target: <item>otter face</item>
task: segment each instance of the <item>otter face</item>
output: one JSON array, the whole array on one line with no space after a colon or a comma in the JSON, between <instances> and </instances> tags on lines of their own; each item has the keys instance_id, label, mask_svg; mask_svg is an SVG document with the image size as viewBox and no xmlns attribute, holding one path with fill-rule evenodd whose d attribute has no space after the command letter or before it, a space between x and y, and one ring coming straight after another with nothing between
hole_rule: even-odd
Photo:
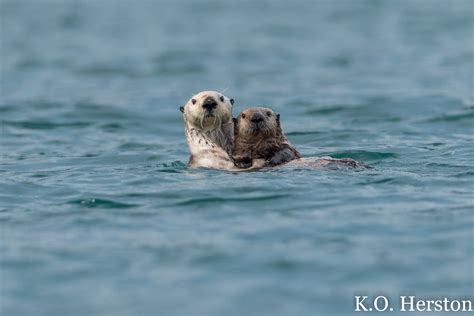
<instances>
[{"instance_id":1,"label":"otter face","mask_svg":"<svg viewBox=\"0 0 474 316\"><path fill-rule=\"evenodd\" d=\"M184 115L186 122L196 128L203 130L211 130L221 125L230 121L232 117L232 109L234 100L229 98L218 92L214 91L203 91L193 96L180 110Z\"/></svg>"},{"instance_id":2,"label":"otter face","mask_svg":"<svg viewBox=\"0 0 474 316\"><path fill-rule=\"evenodd\" d=\"M278 134L279 128L279 119L280 115L276 113L271 109L262 107L256 108L250 108L243 111L234 122L235 122L236 133L240 136L274 136Z\"/></svg>"}]
</instances>

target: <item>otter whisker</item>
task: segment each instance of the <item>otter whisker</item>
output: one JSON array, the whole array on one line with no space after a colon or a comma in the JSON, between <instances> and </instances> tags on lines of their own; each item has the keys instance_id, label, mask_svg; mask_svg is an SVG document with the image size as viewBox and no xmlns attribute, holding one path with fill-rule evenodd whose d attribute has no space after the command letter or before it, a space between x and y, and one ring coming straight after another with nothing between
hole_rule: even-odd
<instances>
[{"instance_id":1,"label":"otter whisker","mask_svg":"<svg viewBox=\"0 0 474 316\"><path fill-rule=\"evenodd\" d=\"M222 94L230 87L227 87L221 91L219 92Z\"/></svg>"},{"instance_id":2,"label":"otter whisker","mask_svg":"<svg viewBox=\"0 0 474 316\"><path fill-rule=\"evenodd\" d=\"M204 116L201 116L200 119L200 126L203 131L204 129Z\"/></svg>"}]
</instances>

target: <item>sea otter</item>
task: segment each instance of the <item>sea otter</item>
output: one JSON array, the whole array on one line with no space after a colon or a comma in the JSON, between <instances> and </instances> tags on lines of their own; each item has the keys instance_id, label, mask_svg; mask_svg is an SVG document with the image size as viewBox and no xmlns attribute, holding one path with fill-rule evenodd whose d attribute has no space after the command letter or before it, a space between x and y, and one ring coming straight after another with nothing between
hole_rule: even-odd
<instances>
[{"instance_id":1,"label":"sea otter","mask_svg":"<svg viewBox=\"0 0 474 316\"><path fill-rule=\"evenodd\" d=\"M301 157L300 153L291 144L285 136L280 125L280 115L268 108L260 107L256 108L250 108L243 111L234 122L234 129L235 143L233 151L233 156L238 166L244 167L251 163L253 159L265 159L267 166L275 166Z\"/></svg>"},{"instance_id":2,"label":"sea otter","mask_svg":"<svg viewBox=\"0 0 474 316\"><path fill-rule=\"evenodd\" d=\"M255 160L253 166L251 161L246 167L251 169L241 169L236 166L233 159L230 155L232 151L234 136L233 134L234 130L232 115L233 100L216 91L203 91L193 96L180 110L183 114L185 126L185 133L191 155L187 166L193 168L202 167L234 171L242 171L259 168L265 164L263 160Z\"/></svg>"},{"instance_id":3,"label":"sea otter","mask_svg":"<svg viewBox=\"0 0 474 316\"><path fill-rule=\"evenodd\" d=\"M232 108L235 101L227 97L222 94L215 91L203 91L193 96L180 110L184 115L185 124L187 129L197 128L210 139L228 153L231 153L233 147L234 131L232 117Z\"/></svg>"},{"instance_id":4,"label":"sea otter","mask_svg":"<svg viewBox=\"0 0 474 316\"><path fill-rule=\"evenodd\" d=\"M280 121L280 115L268 108L261 107L245 109L237 118L234 118L234 146L233 155L236 165L242 168L252 166L252 160L257 158L264 159L266 167L272 167L282 165L289 167L304 168L333 167L349 167L353 168L362 167L367 167L366 165L350 158L337 159L329 157L312 157L302 158L297 149L293 147L284 134L281 128Z\"/></svg>"}]
</instances>

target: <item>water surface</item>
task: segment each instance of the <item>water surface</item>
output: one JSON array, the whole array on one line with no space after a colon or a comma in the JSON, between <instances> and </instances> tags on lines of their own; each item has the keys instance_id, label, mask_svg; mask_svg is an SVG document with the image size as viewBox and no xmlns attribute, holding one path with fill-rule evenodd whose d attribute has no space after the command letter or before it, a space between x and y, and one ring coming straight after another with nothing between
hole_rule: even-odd
<instances>
[{"instance_id":1,"label":"water surface","mask_svg":"<svg viewBox=\"0 0 474 316\"><path fill-rule=\"evenodd\" d=\"M472 297L474 290L473 259L474 120L473 3L469 1L81 1L4 1L0 3L1 74L0 125L0 312L4 315L348 315L353 309L353 294L372 294L432 296ZM222 91L236 100L234 115L249 106L268 105L281 114L282 125L290 140L306 156L352 157L374 166L369 170L298 170L282 169L240 174L211 170L189 170L186 166L188 156L179 109L193 93L209 89Z\"/></svg>"}]
</instances>

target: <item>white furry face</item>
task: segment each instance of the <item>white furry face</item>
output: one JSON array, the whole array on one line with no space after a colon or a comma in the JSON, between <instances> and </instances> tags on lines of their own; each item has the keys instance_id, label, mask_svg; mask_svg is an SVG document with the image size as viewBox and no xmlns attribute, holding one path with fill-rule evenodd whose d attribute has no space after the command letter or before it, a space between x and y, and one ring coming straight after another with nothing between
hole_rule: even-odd
<instances>
[{"instance_id":1,"label":"white furry face","mask_svg":"<svg viewBox=\"0 0 474 316\"><path fill-rule=\"evenodd\" d=\"M221 125L230 121L232 117L233 100L216 91L203 91L193 96L180 110L184 113L185 121L193 127L197 128L204 131L207 130L211 130Z\"/></svg>"}]
</instances>

